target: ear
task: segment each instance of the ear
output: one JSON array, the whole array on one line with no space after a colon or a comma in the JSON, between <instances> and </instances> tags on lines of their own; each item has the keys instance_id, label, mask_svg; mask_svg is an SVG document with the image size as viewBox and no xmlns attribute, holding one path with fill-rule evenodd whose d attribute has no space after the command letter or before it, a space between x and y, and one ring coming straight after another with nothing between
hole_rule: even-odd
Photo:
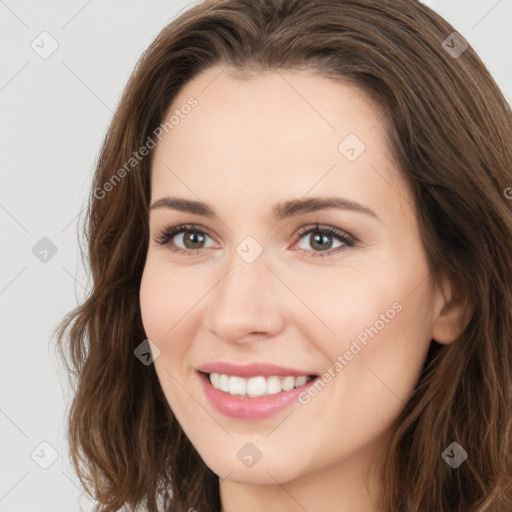
<instances>
[{"instance_id":1,"label":"ear","mask_svg":"<svg viewBox=\"0 0 512 512\"><path fill-rule=\"evenodd\" d=\"M451 343L457 339L467 326L472 316L474 308L469 302L468 297L460 292L459 288L451 280L446 277L441 277L441 289L436 290L434 305L434 313L431 338L442 344L447 344Z\"/></svg>"}]
</instances>

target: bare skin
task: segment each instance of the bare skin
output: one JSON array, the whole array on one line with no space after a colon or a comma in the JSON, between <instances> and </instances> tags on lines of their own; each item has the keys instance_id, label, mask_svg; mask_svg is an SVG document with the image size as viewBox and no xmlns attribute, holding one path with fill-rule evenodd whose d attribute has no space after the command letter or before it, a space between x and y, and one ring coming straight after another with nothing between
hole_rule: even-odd
<instances>
[{"instance_id":1,"label":"bare skin","mask_svg":"<svg viewBox=\"0 0 512 512\"><path fill-rule=\"evenodd\" d=\"M378 493L382 485L377 473L368 472L371 461L378 469L382 448L392 424L415 389L431 338L449 344L463 328L463 304L448 280L443 280L443 290L435 289L431 283L409 191L390 156L382 115L359 90L309 72L273 71L244 82L217 66L192 79L174 101L169 114L194 95L199 104L156 145L152 171L151 204L171 195L210 204L217 214L212 217L161 207L150 211L150 242L140 292L142 317L147 336L161 350L154 366L171 409L204 461L219 477L223 512L298 511L380 512ZM330 369L334 376L308 403L297 403L269 418L253 421L227 417L213 408L205 396L195 368L211 361L228 361L238 364L261 362L302 369L321 376ZM287 200L338 196L364 205L376 215L334 208L303 213L277 221L272 216L273 205ZM155 241L167 228L188 223L203 233L200 246L186 231L161 246ZM357 240L352 246L330 232L324 235L324 249L316 243L318 230L298 236L300 228L313 228L332 227ZM263 455L250 469L236 455L246 443L253 443ZM242 247L263 252L250 264L235 249L250 236L258 243ZM353 341L372 325L378 332L350 356ZM339 372L332 367L340 355L346 361ZM188 254L172 252L171 247L196 251ZM357 136L341 144L350 133Z\"/></svg>"}]
</instances>

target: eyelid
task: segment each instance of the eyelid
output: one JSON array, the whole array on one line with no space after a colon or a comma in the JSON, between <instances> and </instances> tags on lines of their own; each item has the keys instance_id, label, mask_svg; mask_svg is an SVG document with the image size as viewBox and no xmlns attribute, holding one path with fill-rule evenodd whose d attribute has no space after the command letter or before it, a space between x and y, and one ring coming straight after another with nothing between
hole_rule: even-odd
<instances>
[{"instance_id":1,"label":"eyelid","mask_svg":"<svg viewBox=\"0 0 512 512\"><path fill-rule=\"evenodd\" d=\"M160 230L153 240L160 245L166 245L170 240L178 235L188 231L195 231L203 233L215 241L215 237L212 236L207 228L199 224L193 223L182 223L184 224L169 225ZM186 249L193 252L197 250L191 249ZM197 249L198 251L202 249Z\"/></svg>"},{"instance_id":2,"label":"eyelid","mask_svg":"<svg viewBox=\"0 0 512 512\"><path fill-rule=\"evenodd\" d=\"M346 242L350 242L354 244L360 241L348 232L342 229L332 226L328 224L321 224L317 222L312 225L301 227L297 232L297 238L299 239L306 234L317 231L322 232L326 232L332 236L337 237L341 239L346 239Z\"/></svg>"}]
</instances>

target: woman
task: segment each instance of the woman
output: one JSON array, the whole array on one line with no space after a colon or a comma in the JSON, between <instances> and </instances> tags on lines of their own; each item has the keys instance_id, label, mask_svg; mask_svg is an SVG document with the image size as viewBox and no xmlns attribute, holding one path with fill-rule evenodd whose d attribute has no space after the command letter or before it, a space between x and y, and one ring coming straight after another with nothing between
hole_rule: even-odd
<instances>
[{"instance_id":1,"label":"woman","mask_svg":"<svg viewBox=\"0 0 512 512\"><path fill-rule=\"evenodd\" d=\"M409 0L377 1L220 0L201 3L186 11L164 29L142 57L127 86L106 137L92 187L86 231L93 285L88 299L65 319L59 331L59 346L78 382L69 417L71 455L77 472L103 512L144 504L149 511L327 510L484 512L511 510L512 300L512 219L509 189L512 185L512 116L508 104L475 52L449 24L421 3Z\"/></svg>"}]
</instances>

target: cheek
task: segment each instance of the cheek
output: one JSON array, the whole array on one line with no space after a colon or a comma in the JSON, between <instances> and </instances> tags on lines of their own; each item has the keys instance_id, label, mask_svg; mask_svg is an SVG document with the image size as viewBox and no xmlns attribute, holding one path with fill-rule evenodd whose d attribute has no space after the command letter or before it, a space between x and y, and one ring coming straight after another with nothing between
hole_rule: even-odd
<instances>
[{"instance_id":1,"label":"cheek","mask_svg":"<svg viewBox=\"0 0 512 512\"><path fill-rule=\"evenodd\" d=\"M164 280L158 279L158 270L151 262L147 262L142 276L139 295L140 307L142 320L145 331L148 338L156 341L161 338L161 333L165 332L166 326L168 300L172 299L172 295L167 292Z\"/></svg>"},{"instance_id":2,"label":"cheek","mask_svg":"<svg viewBox=\"0 0 512 512\"><path fill-rule=\"evenodd\" d=\"M401 281L389 279L389 284L369 277L359 281L359 286L345 287L342 293L333 286L326 290L337 296L333 304L326 300L324 309L317 309L324 314L322 318L337 334L315 338L328 362L322 377L325 384L306 396L300 397L309 418L323 417L324 421L314 424L317 431L315 438L317 452L327 459L331 456L329 452L343 453L351 447L361 446L385 432L389 429L412 394L419 378L430 340L428 325L428 311L425 307L429 298L426 286L419 286L411 293L417 280L415 275L401 277ZM325 439L330 439L327 447Z\"/></svg>"},{"instance_id":3,"label":"cheek","mask_svg":"<svg viewBox=\"0 0 512 512\"><path fill-rule=\"evenodd\" d=\"M154 360L155 370L171 408L180 409L182 391L179 384L190 378L191 358L192 348L197 335L197 331L201 324L201 300L208 288L201 284L197 271L184 268L176 269L171 267L160 254L156 255L149 252L141 281L139 296L142 321L146 336L159 348L160 356Z\"/></svg>"},{"instance_id":4,"label":"cheek","mask_svg":"<svg viewBox=\"0 0 512 512\"><path fill-rule=\"evenodd\" d=\"M393 405L402 406L410 396L420 375L431 339L431 322L429 305L432 299L426 280L422 281L427 272L418 262L422 259L419 255L410 265L406 262L393 266L392 261L386 261L381 265L367 266L365 272L346 270L335 278L317 280L314 292L307 294L306 285L299 291L307 304L320 318L329 331L312 316L309 323L301 319L303 331L322 353L327 362L324 375L329 382L333 381L339 403L350 404L367 412L384 404L394 411Z\"/></svg>"},{"instance_id":5,"label":"cheek","mask_svg":"<svg viewBox=\"0 0 512 512\"><path fill-rule=\"evenodd\" d=\"M191 336L183 331L183 326L187 325L186 321L178 321L186 316L189 301L185 297L187 288L183 288L183 283L177 282L176 277L180 272L167 272L157 259L149 254L141 281L139 297L142 321L146 336L158 347L160 354L154 361L155 370L169 405L174 412L182 410L184 406L177 380L181 382L182 376L179 369L186 358L188 342Z\"/></svg>"},{"instance_id":6,"label":"cheek","mask_svg":"<svg viewBox=\"0 0 512 512\"><path fill-rule=\"evenodd\" d=\"M321 321L323 325L310 315L310 324L317 328L316 340L321 332L323 350L333 362L339 354L349 350L355 340L363 349L358 354L374 353L386 359L392 356L391 350L421 357L425 345L430 340L429 307L432 301L432 295L426 279L428 268L420 245L409 243L406 251L393 246L358 254L354 259L348 257L339 271L307 276L297 284L296 292ZM376 347L373 351L365 349L380 345L386 353L380 354ZM399 361L402 355L397 352L394 357ZM312 327L310 340L315 340Z\"/></svg>"},{"instance_id":7,"label":"cheek","mask_svg":"<svg viewBox=\"0 0 512 512\"><path fill-rule=\"evenodd\" d=\"M141 313L144 328L149 338L154 337L155 341L161 342L174 336L176 330L184 324L180 320L185 318L192 305L196 301L197 289L192 281L188 281L184 272L180 270L169 270L159 257L153 256L150 251L141 280L139 296Z\"/></svg>"},{"instance_id":8,"label":"cheek","mask_svg":"<svg viewBox=\"0 0 512 512\"><path fill-rule=\"evenodd\" d=\"M380 271L367 265L364 272L359 268L345 268L339 272L326 272L304 277L299 281L296 277L293 286L294 291L303 303L289 308L295 312L294 320L311 342L316 344L330 360L335 360L337 355L349 349L352 340L357 339L363 344L372 338L376 331L381 332L387 330L390 323L399 323L400 319L404 294L403 289L407 288L407 284L401 283L390 273L390 279L384 279ZM309 312L305 309L303 304L307 305ZM287 282L292 283L291 276ZM290 300L290 304L298 302Z\"/></svg>"}]
</instances>

